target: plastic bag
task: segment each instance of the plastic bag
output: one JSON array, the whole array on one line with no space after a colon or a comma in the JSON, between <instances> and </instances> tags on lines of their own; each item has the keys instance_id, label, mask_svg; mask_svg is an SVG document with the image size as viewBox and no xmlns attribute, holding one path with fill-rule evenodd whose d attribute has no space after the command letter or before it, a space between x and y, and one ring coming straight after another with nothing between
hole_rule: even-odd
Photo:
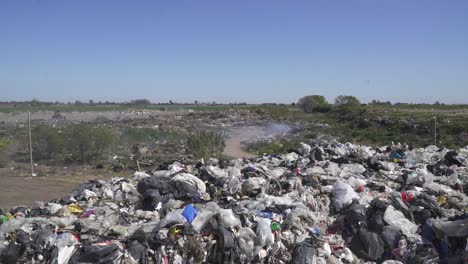
<instances>
[{"instance_id":1,"label":"plastic bag","mask_svg":"<svg viewBox=\"0 0 468 264\"><path fill-rule=\"evenodd\" d=\"M47 208L50 214L53 215L59 211L62 207L62 205L55 203L48 203L48 204Z\"/></svg>"},{"instance_id":2,"label":"plastic bag","mask_svg":"<svg viewBox=\"0 0 468 264\"><path fill-rule=\"evenodd\" d=\"M299 155L296 153L294 152L290 152L292 153L289 153L285 155L284 156L285 161L289 163L293 162L299 159Z\"/></svg>"},{"instance_id":3,"label":"plastic bag","mask_svg":"<svg viewBox=\"0 0 468 264\"><path fill-rule=\"evenodd\" d=\"M333 162L329 162L328 166L325 169L328 174L332 176L337 177L340 175L341 171L341 170L338 164Z\"/></svg>"},{"instance_id":4,"label":"plastic bag","mask_svg":"<svg viewBox=\"0 0 468 264\"><path fill-rule=\"evenodd\" d=\"M245 227L244 227L239 230L238 236L238 240L239 246L243 254L248 255L246 256L251 257L253 254L254 249L255 245L254 242L256 238L256 234L255 233L252 229Z\"/></svg>"},{"instance_id":5,"label":"plastic bag","mask_svg":"<svg viewBox=\"0 0 468 264\"><path fill-rule=\"evenodd\" d=\"M240 181L236 178L231 178L229 182L228 183L228 189L230 194L234 194L238 192L242 189L242 185Z\"/></svg>"},{"instance_id":6,"label":"plastic bag","mask_svg":"<svg viewBox=\"0 0 468 264\"><path fill-rule=\"evenodd\" d=\"M194 186L198 189L198 191L202 193L206 193L206 187L205 183L195 176L191 174L187 173L180 173L172 178L173 181L179 181L184 182L190 184Z\"/></svg>"},{"instance_id":7,"label":"plastic bag","mask_svg":"<svg viewBox=\"0 0 468 264\"><path fill-rule=\"evenodd\" d=\"M174 210L166 215L160 222L158 222L156 230L158 230L167 226L177 224L182 224L187 222L186 218L181 214L183 212L180 210Z\"/></svg>"},{"instance_id":8,"label":"plastic bag","mask_svg":"<svg viewBox=\"0 0 468 264\"><path fill-rule=\"evenodd\" d=\"M268 172L267 175L272 179L277 179L281 177L286 171L286 169L279 167L280 168L276 168Z\"/></svg>"},{"instance_id":9,"label":"plastic bag","mask_svg":"<svg viewBox=\"0 0 468 264\"><path fill-rule=\"evenodd\" d=\"M388 224L395 227L400 229L405 235L409 236L416 233L418 229L418 226L411 222L410 220L406 219L402 212L401 212L397 210L391 205L389 205L386 210L384 214L384 221Z\"/></svg>"},{"instance_id":10,"label":"plastic bag","mask_svg":"<svg viewBox=\"0 0 468 264\"><path fill-rule=\"evenodd\" d=\"M119 251L119 247L115 244L111 244L111 245L103 247L97 247L93 246L86 248L85 247L85 252L77 257L77 263L113 263L113 261L117 259L122 255Z\"/></svg>"},{"instance_id":11,"label":"plastic bag","mask_svg":"<svg viewBox=\"0 0 468 264\"><path fill-rule=\"evenodd\" d=\"M264 203L266 207L278 205L283 206L288 206L292 205L293 202L291 198L287 196L279 196L265 195L263 196L265 197L257 199L261 202Z\"/></svg>"},{"instance_id":12,"label":"plastic bag","mask_svg":"<svg viewBox=\"0 0 468 264\"><path fill-rule=\"evenodd\" d=\"M436 230L450 237L467 237L468 235L468 218L464 218L466 219L462 219L453 221L433 221L433 225Z\"/></svg>"},{"instance_id":13,"label":"plastic bag","mask_svg":"<svg viewBox=\"0 0 468 264\"><path fill-rule=\"evenodd\" d=\"M429 183L425 183L423 186L424 188L429 189L436 192L440 192L449 194L454 193L454 190L449 187L445 185L440 184L435 182L431 182Z\"/></svg>"},{"instance_id":14,"label":"plastic bag","mask_svg":"<svg viewBox=\"0 0 468 264\"><path fill-rule=\"evenodd\" d=\"M57 260L58 264L67 264L72 255L75 249L75 245L79 244L78 240L71 234L69 233L66 233L62 234L57 238L56 245L58 249L58 253Z\"/></svg>"},{"instance_id":15,"label":"plastic bag","mask_svg":"<svg viewBox=\"0 0 468 264\"><path fill-rule=\"evenodd\" d=\"M197 210L192 204L188 204L190 205L187 205L182 213L182 214L185 218L188 221L186 222L192 223L192 222L195 218L197 214Z\"/></svg>"},{"instance_id":16,"label":"plastic bag","mask_svg":"<svg viewBox=\"0 0 468 264\"><path fill-rule=\"evenodd\" d=\"M293 249L292 258L291 264L311 264L316 263L315 258L315 257L317 253L317 246L311 238L307 238L306 240L302 242L295 245Z\"/></svg>"},{"instance_id":17,"label":"plastic bag","mask_svg":"<svg viewBox=\"0 0 468 264\"><path fill-rule=\"evenodd\" d=\"M414 151L409 151L405 152L405 154L406 158L405 159L405 167L408 168L412 168L416 167L417 164L420 163L420 159L416 154Z\"/></svg>"},{"instance_id":18,"label":"plastic bag","mask_svg":"<svg viewBox=\"0 0 468 264\"><path fill-rule=\"evenodd\" d=\"M76 214L81 214L85 211L84 210L80 205L76 204L70 204L69 206L68 204L68 209L69 209L71 213Z\"/></svg>"},{"instance_id":19,"label":"plastic bag","mask_svg":"<svg viewBox=\"0 0 468 264\"><path fill-rule=\"evenodd\" d=\"M361 174L365 172L366 170L364 166L360 164L343 164L341 167L342 171L346 170L348 173L355 174Z\"/></svg>"},{"instance_id":20,"label":"plastic bag","mask_svg":"<svg viewBox=\"0 0 468 264\"><path fill-rule=\"evenodd\" d=\"M316 224L316 218L314 215L307 207L303 206L298 207L294 208L284 221L283 224L287 229L295 230L299 230L303 232L305 232Z\"/></svg>"},{"instance_id":21,"label":"plastic bag","mask_svg":"<svg viewBox=\"0 0 468 264\"><path fill-rule=\"evenodd\" d=\"M307 168L305 171L305 174L310 175L322 175L326 174L326 171L321 167L319 167L315 166L311 168Z\"/></svg>"},{"instance_id":22,"label":"plastic bag","mask_svg":"<svg viewBox=\"0 0 468 264\"><path fill-rule=\"evenodd\" d=\"M358 232L351 241L350 247L357 256L366 260L373 261L379 260L384 251L384 242L378 234L374 232L370 232L361 226Z\"/></svg>"},{"instance_id":23,"label":"plastic bag","mask_svg":"<svg viewBox=\"0 0 468 264\"><path fill-rule=\"evenodd\" d=\"M138 181L142 179L143 178L150 177L150 175L144 172L142 172L136 171L134 174L134 180L137 180Z\"/></svg>"},{"instance_id":24,"label":"plastic bag","mask_svg":"<svg viewBox=\"0 0 468 264\"><path fill-rule=\"evenodd\" d=\"M274 236L271 230L271 220L266 218L262 218L260 217L256 219L257 223L256 232L257 239L256 240L256 244L261 247L265 246L266 245L272 245L274 242Z\"/></svg>"},{"instance_id":25,"label":"plastic bag","mask_svg":"<svg viewBox=\"0 0 468 264\"><path fill-rule=\"evenodd\" d=\"M305 143L301 142L300 141L300 145L299 149L298 149L302 156L306 156L310 154L311 148L311 146Z\"/></svg>"},{"instance_id":26,"label":"plastic bag","mask_svg":"<svg viewBox=\"0 0 468 264\"><path fill-rule=\"evenodd\" d=\"M229 177L229 172L223 169L216 167L209 165L211 166L207 166L206 169L209 174L217 178L225 178Z\"/></svg>"},{"instance_id":27,"label":"plastic bag","mask_svg":"<svg viewBox=\"0 0 468 264\"><path fill-rule=\"evenodd\" d=\"M240 226L241 224L241 223L240 219L237 218L233 212L232 209L220 209L220 216L221 222L226 228L231 227Z\"/></svg>"},{"instance_id":28,"label":"plastic bag","mask_svg":"<svg viewBox=\"0 0 468 264\"><path fill-rule=\"evenodd\" d=\"M349 184L345 183L337 183L333 185L333 201L336 209L339 211L343 208L351 203L353 199L356 199L360 197L358 195Z\"/></svg>"},{"instance_id":29,"label":"plastic bag","mask_svg":"<svg viewBox=\"0 0 468 264\"><path fill-rule=\"evenodd\" d=\"M85 191L84 189L82 196L86 199L88 200L89 199L97 197L98 195L94 192L87 189Z\"/></svg>"},{"instance_id":30,"label":"plastic bag","mask_svg":"<svg viewBox=\"0 0 468 264\"><path fill-rule=\"evenodd\" d=\"M258 177L253 177L248 179L243 183L242 190L243 193L248 194L254 193L259 191L259 190L264 188L266 184L266 180L264 178Z\"/></svg>"},{"instance_id":31,"label":"plastic bag","mask_svg":"<svg viewBox=\"0 0 468 264\"><path fill-rule=\"evenodd\" d=\"M350 185L352 187L355 189L361 186L365 186L367 184L366 180L362 179L358 179L353 177L350 177L347 181Z\"/></svg>"},{"instance_id":32,"label":"plastic bag","mask_svg":"<svg viewBox=\"0 0 468 264\"><path fill-rule=\"evenodd\" d=\"M214 202L209 202L202 208L198 211L197 215L193 221L192 224L193 228L198 232L200 232L206 224L214 215L219 213L220 209L218 205Z\"/></svg>"}]
</instances>

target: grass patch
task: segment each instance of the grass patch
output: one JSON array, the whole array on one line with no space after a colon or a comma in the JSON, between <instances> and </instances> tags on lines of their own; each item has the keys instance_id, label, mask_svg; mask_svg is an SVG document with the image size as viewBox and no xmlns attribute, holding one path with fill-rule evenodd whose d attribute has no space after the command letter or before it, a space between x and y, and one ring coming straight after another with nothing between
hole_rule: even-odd
<instances>
[{"instance_id":1,"label":"grass patch","mask_svg":"<svg viewBox=\"0 0 468 264\"><path fill-rule=\"evenodd\" d=\"M6 149L11 143L11 141L4 139L0 139L0 151L2 151Z\"/></svg>"},{"instance_id":2,"label":"grass patch","mask_svg":"<svg viewBox=\"0 0 468 264\"><path fill-rule=\"evenodd\" d=\"M7 148L10 146L11 142L11 141L4 139L0 139L0 168L3 168L7 166L8 162Z\"/></svg>"},{"instance_id":3,"label":"grass patch","mask_svg":"<svg viewBox=\"0 0 468 264\"><path fill-rule=\"evenodd\" d=\"M458 110L467 108L465 106L440 106L433 111L427 107L419 108L412 106L379 106L370 105L350 108L335 108L331 112L322 114L316 113L308 114L294 112L293 120L305 123L305 127L309 126L314 135L323 134L329 134L335 136L341 141L347 141L372 145L385 145L393 142L399 142L413 145L419 147L423 147L434 143L434 117L437 117L437 145L442 147L453 148L468 146L468 113ZM318 123L328 124L328 127L316 127L311 124Z\"/></svg>"},{"instance_id":4,"label":"grass patch","mask_svg":"<svg viewBox=\"0 0 468 264\"><path fill-rule=\"evenodd\" d=\"M272 140L266 140L254 142L247 145L247 151L254 154L258 155L271 154L278 154L287 153L294 149L296 149L299 142L297 139L276 139Z\"/></svg>"},{"instance_id":5,"label":"grass patch","mask_svg":"<svg viewBox=\"0 0 468 264\"><path fill-rule=\"evenodd\" d=\"M223 134L212 131L199 131L191 134L187 137L187 146L189 153L193 155L195 158L200 159L202 158L207 159L212 157L216 158L220 157L225 147L225 140Z\"/></svg>"}]
</instances>

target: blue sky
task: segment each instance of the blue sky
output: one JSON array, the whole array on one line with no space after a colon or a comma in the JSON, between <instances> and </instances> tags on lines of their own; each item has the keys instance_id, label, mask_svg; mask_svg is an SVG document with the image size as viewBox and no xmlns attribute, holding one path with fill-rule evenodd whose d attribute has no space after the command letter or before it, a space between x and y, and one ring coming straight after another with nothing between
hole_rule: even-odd
<instances>
[{"instance_id":1,"label":"blue sky","mask_svg":"<svg viewBox=\"0 0 468 264\"><path fill-rule=\"evenodd\" d=\"M229 102L294 102L303 95L314 94L324 95L330 100L341 94L351 94L366 102L374 99L408 102L425 102L468 103L468 1L462 0L378 0L317 1L313 0L195 0L187 1L73 0L1 0L0 5L0 100L27 100L31 99L69 101L90 99L124 101L136 98L147 98L155 102L175 101L180 102L206 101Z\"/></svg>"}]
</instances>

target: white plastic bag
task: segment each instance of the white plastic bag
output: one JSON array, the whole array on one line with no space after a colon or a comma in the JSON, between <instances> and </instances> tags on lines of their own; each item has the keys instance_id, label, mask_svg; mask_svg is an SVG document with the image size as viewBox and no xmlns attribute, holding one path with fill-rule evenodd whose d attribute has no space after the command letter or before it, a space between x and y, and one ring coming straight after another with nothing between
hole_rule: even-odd
<instances>
[{"instance_id":1,"label":"white plastic bag","mask_svg":"<svg viewBox=\"0 0 468 264\"><path fill-rule=\"evenodd\" d=\"M257 237L256 241L258 246L262 247L266 245L273 245L274 241L274 236L271 230L271 220L266 218L262 218L260 217L256 219L257 221L256 233Z\"/></svg>"},{"instance_id":2,"label":"white plastic bag","mask_svg":"<svg viewBox=\"0 0 468 264\"><path fill-rule=\"evenodd\" d=\"M346 183L345 183L340 182L333 185L333 200L335 207L338 211L340 210L351 203L353 199L355 199L359 198L358 194L354 191L350 185Z\"/></svg>"},{"instance_id":3,"label":"white plastic bag","mask_svg":"<svg viewBox=\"0 0 468 264\"><path fill-rule=\"evenodd\" d=\"M239 246L243 254L244 254L250 257L253 255L255 245L254 242L256 238L256 235L253 230L247 227L244 227L239 230L238 237Z\"/></svg>"},{"instance_id":4,"label":"white plastic bag","mask_svg":"<svg viewBox=\"0 0 468 264\"><path fill-rule=\"evenodd\" d=\"M397 210L391 205L389 205L386 210L384 214L384 220L386 223L399 229L406 235L409 236L416 233L418 229L418 226L410 221L411 220L406 219L402 212L401 212Z\"/></svg>"},{"instance_id":5,"label":"white plastic bag","mask_svg":"<svg viewBox=\"0 0 468 264\"><path fill-rule=\"evenodd\" d=\"M221 223L226 227L231 227L240 226L241 224L241 223L240 219L237 218L233 212L232 209L220 209L220 215Z\"/></svg>"},{"instance_id":6,"label":"white plastic bag","mask_svg":"<svg viewBox=\"0 0 468 264\"><path fill-rule=\"evenodd\" d=\"M248 194L257 191L257 190L265 188L267 182L266 179L259 177L253 177L248 179L243 183L242 190L243 193Z\"/></svg>"},{"instance_id":7,"label":"white plastic bag","mask_svg":"<svg viewBox=\"0 0 468 264\"><path fill-rule=\"evenodd\" d=\"M305 156L309 155L311 150L311 146L305 143L301 142L300 143L299 152L303 155L301 156Z\"/></svg>"},{"instance_id":8,"label":"white plastic bag","mask_svg":"<svg viewBox=\"0 0 468 264\"><path fill-rule=\"evenodd\" d=\"M211 218L214 215L220 212L220 209L218 205L214 202L208 202L204 207L199 210L195 218L192 223L193 228L198 232L200 232L206 224Z\"/></svg>"},{"instance_id":9,"label":"white plastic bag","mask_svg":"<svg viewBox=\"0 0 468 264\"><path fill-rule=\"evenodd\" d=\"M178 181L187 183L196 187L201 194L206 193L206 187L205 183L195 176L191 174L187 173L180 173L172 178L173 181Z\"/></svg>"}]
</instances>

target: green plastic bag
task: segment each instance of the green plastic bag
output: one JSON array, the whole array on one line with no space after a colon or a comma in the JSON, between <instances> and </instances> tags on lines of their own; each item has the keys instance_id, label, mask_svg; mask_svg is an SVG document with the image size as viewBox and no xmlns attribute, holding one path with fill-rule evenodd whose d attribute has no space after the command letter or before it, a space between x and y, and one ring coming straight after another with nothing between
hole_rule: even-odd
<instances>
[{"instance_id":1,"label":"green plastic bag","mask_svg":"<svg viewBox=\"0 0 468 264\"><path fill-rule=\"evenodd\" d=\"M273 231L280 230L281 228L281 224L277 222L272 222L271 225L271 230Z\"/></svg>"}]
</instances>

